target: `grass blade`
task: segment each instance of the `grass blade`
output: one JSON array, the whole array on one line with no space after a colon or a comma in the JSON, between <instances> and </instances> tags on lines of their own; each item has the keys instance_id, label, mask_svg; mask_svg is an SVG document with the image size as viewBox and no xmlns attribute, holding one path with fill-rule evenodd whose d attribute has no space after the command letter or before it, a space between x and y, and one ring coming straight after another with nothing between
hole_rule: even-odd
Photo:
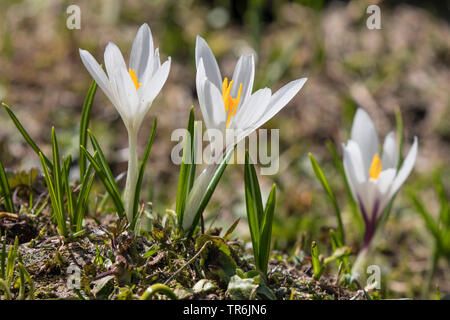
<instances>
[{"instance_id":1,"label":"grass blade","mask_svg":"<svg viewBox=\"0 0 450 320\"><path fill-rule=\"evenodd\" d=\"M193 183L195 172L195 163L194 159L195 151L193 142L194 136L194 125L195 119L194 112L194 108L192 105L190 112L187 128L187 135L185 138L185 143L184 143L182 160L180 168L178 183L176 203L176 207L175 212L177 213L178 219L179 224L182 225L186 200Z\"/></svg>"},{"instance_id":2,"label":"grass blade","mask_svg":"<svg viewBox=\"0 0 450 320\"><path fill-rule=\"evenodd\" d=\"M98 158L98 154L96 150L93 158L93 156L82 146L81 148L90 162L102 182L108 193L111 197L115 206L120 219L124 218L125 212L124 205L118 192L113 186L108 178L101 165L94 158L95 157ZM115 181L114 184L115 186Z\"/></svg>"},{"instance_id":3,"label":"grass blade","mask_svg":"<svg viewBox=\"0 0 450 320\"><path fill-rule=\"evenodd\" d=\"M145 166L149 157L153 142L155 137L157 124L157 118L155 117L153 125L151 134L147 144L143 159L142 160L139 169L138 179L136 185L134 201L133 208L133 221L131 225L131 228L133 228L136 222L134 221L138 211L140 194L141 190Z\"/></svg>"},{"instance_id":4,"label":"grass blade","mask_svg":"<svg viewBox=\"0 0 450 320\"><path fill-rule=\"evenodd\" d=\"M319 258L319 254L316 242L314 240L311 245L311 254L313 270L314 278L315 280L319 280L325 268L321 265Z\"/></svg>"},{"instance_id":5,"label":"grass blade","mask_svg":"<svg viewBox=\"0 0 450 320\"><path fill-rule=\"evenodd\" d=\"M258 181L254 181L252 178L252 173L251 173L253 166L249 161L249 155L246 151L245 162L244 176L245 188L245 196L247 216L250 231L252 242L255 264L257 269L260 269L259 265L260 257L259 251L260 245L259 243L260 239L260 225L258 207L256 203L255 196L256 190L260 193Z\"/></svg>"},{"instance_id":6,"label":"grass blade","mask_svg":"<svg viewBox=\"0 0 450 320\"><path fill-rule=\"evenodd\" d=\"M89 124L91 111L96 91L98 86L96 82L92 81L86 96L83 107L82 112L80 124L79 141L79 145L82 146L87 147L87 132ZM79 155L79 159L80 177L84 176L87 164L85 155L80 148Z\"/></svg>"},{"instance_id":7,"label":"grass blade","mask_svg":"<svg viewBox=\"0 0 450 320\"><path fill-rule=\"evenodd\" d=\"M262 223L260 235L261 235L259 253L259 257L260 261L259 264L262 272L265 276L267 273L268 263L270 252L272 232L273 218L275 210L276 196L276 185L274 184L269 195L266 205L264 215L264 219Z\"/></svg>"},{"instance_id":8,"label":"grass blade","mask_svg":"<svg viewBox=\"0 0 450 320\"><path fill-rule=\"evenodd\" d=\"M334 195L328 182L324 175L322 170L317 162L311 153L308 154L308 155L310 159L314 172L316 176L321 183L332 203L337 217L338 223L338 231L340 235L341 241L343 243L345 243L344 227L343 226L340 210Z\"/></svg>"},{"instance_id":9,"label":"grass blade","mask_svg":"<svg viewBox=\"0 0 450 320\"><path fill-rule=\"evenodd\" d=\"M73 230L75 229L76 219L74 212L73 198L72 191L70 187L70 178L69 180L71 161L71 155L69 154L66 159L62 159L63 164L62 171L62 186L67 198L67 210L69 218L70 226ZM64 207L63 204L62 207Z\"/></svg>"},{"instance_id":10,"label":"grass blade","mask_svg":"<svg viewBox=\"0 0 450 320\"><path fill-rule=\"evenodd\" d=\"M398 161L397 170L399 170L403 162L403 158L402 154L404 141L403 128L403 122L401 112L398 106L395 110L395 118L397 131L398 145L399 154Z\"/></svg>"},{"instance_id":11,"label":"grass blade","mask_svg":"<svg viewBox=\"0 0 450 320\"><path fill-rule=\"evenodd\" d=\"M200 204L197 210L190 228L188 232L188 237L192 236L193 233L199 221L201 216L209 201L222 175L225 170L230 159L234 152L234 148L229 150L227 154L223 157L220 163L215 171L213 176L207 187L205 192L200 202Z\"/></svg>"},{"instance_id":12,"label":"grass blade","mask_svg":"<svg viewBox=\"0 0 450 320\"><path fill-rule=\"evenodd\" d=\"M14 207L10 188L6 174L3 166L1 160L0 163L0 191L4 198L4 202L5 208L8 212L13 213L14 213Z\"/></svg>"},{"instance_id":13,"label":"grass blade","mask_svg":"<svg viewBox=\"0 0 450 320\"><path fill-rule=\"evenodd\" d=\"M3 106L14 123L15 125L22 135L31 148L39 155L41 152L43 156L47 166L50 170L51 171L53 171L53 166L50 160L46 157L45 156L41 150L30 136L17 118L12 111L9 106L4 103L2 103Z\"/></svg>"},{"instance_id":14,"label":"grass blade","mask_svg":"<svg viewBox=\"0 0 450 320\"><path fill-rule=\"evenodd\" d=\"M92 164L90 162L81 182L81 188L77 198L75 209L75 214L74 218L76 227L75 228L76 233L82 229L82 222L86 212L88 199L93 182L95 176L95 172L91 175L93 168Z\"/></svg>"},{"instance_id":15,"label":"grass blade","mask_svg":"<svg viewBox=\"0 0 450 320\"><path fill-rule=\"evenodd\" d=\"M58 232L65 237L66 233L66 226L65 222L62 218L63 214L62 213L62 209L60 206L60 202L58 199L58 197L48 169L43 156L42 153L39 154L46 184L49 191L52 206L52 210L54 211L58 227Z\"/></svg>"},{"instance_id":16,"label":"grass blade","mask_svg":"<svg viewBox=\"0 0 450 320\"><path fill-rule=\"evenodd\" d=\"M98 162L101 166L106 177L109 181L112 188L114 188L115 192L116 193L120 195L115 179L108 164L100 146L98 142L93 134L89 129L88 133L95 151L97 152L97 157L98 155L99 162Z\"/></svg>"}]
</instances>

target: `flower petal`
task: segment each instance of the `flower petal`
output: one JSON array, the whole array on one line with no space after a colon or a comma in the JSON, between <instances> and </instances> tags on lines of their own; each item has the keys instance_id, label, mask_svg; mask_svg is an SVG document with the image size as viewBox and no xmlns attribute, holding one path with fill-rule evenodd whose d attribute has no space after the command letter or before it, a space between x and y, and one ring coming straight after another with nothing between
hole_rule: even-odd
<instances>
[{"instance_id":1,"label":"flower petal","mask_svg":"<svg viewBox=\"0 0 450 320\"><path fill-rule=\"evenodd\" d=\"M407 156L404 160L402 165L394 181L390 192L392 197L395 193L396 193L403 183L404 183L411 172L414 166L416 159L418 151L418 141L417 137L414 137L414 141L412 146Z\"/></svg>"},{"instance_id":2,"label":"flower petal","mask_svg":"<svg viewBox=\"0 0 450 320\"><path fill-rule=\"evenodd\" d=\"M253 55L242 55L239 59L236 65L232 79L233 83L230 93L233 98L236 98L238 94L240 85L242 84L242 91L239 105L242 106L245 102L247 97L249 97L252 91L254 78L255 69L254 63L254 59Z\"/></svg>"},{"instance_id":3,"label":"flower petal","mask_svg":"<svg viewBox=\"0 0 450 320\"><path fill-rule=\"evenodd\" d=\"M128 74L128 70L127 68L124 60L122 54L119 49L114 43L111 42L110 41L106 47L104 55L105 66L110 80L114 76L122 73L116 73L116 70L121 69L125 70Z\"/></svg>"},{"instance_id":4,"label":"flower petal","mask_svg":"<svg viewBox=\"0 0 450 320\"><path fill-rule=\"evenodd\" d=\"M139 87L139 91L142 88L143 93L141 101L141 108L140 112L142 112L144 116L147 112L149 107L158 94L161 90L166 81L167 80L171 65L171 58L169 57L167 61L165 61L148 83L144 86Z\"/></svg>"},{"instance_id":5,"label":"flower petal","mask_svg":"<svg viewBox=\"0 0 450 320\"><path fill-rule=\"evenodd\" d=\"M351 133L351 140L356 141L360 147L364 163L365 171L369 172L372 161L375 154L379 152L379 144L376 130L373 122L369 115L363 109L359 108L356 113L353 122Z\"/></svg>"},{"instance_id":6,"label":"flower petal","mask_svg":"<svg viewBox=\"0 0 450 320\"><path fill-rule=\"evenodd\" d=\"M383 146L382 163L383 169L394 168L398 167L397 166L398 160L398 149L396 141L394 132L392 130L386 137Z\"/></svg>"},{"instance_id":7,"label":"flower petal","mask_svg":"<svg viewBox=\"0 0 450 320\"><path fill-rule=\"evenodd\" d=\"M290 82L281 88L276 92L272 96L269 103L266 108L264 113L257 120L256 118L253 126L257 128L262 125L270 119L279 112L282 108L286 106L290 101L299 91L307 80L307 78L302 78Z\"/></svg>"},{"instance_id":8,"label":"flower petal","mask_svg":"<svg viewBox=\"0 0 450 320\"><path fill-rule=\"evenodd\" d=\"M253 120L261 118L266 109L266 108L270 101L271 95L271 91L268 87L257 91L251 95L243 105L239 107L237 113L232 119L230 126L230 128L240 128L244 129L250 127ZM257 129L255 126L252 131Z\"/></svg>"},{"instance_id":9,"label":"flower petal","mask_svg":"<svg viewBox=\"0 0 450 320\"><path fill-rule=\"evenodd\" d=\"M112 101L113 97L111 90L109 81L105 73L101 67L95 59L89 52L85 50L79 49L80 56L84 65L90 74L108 98Z\"/></svg>"},{"instance_id":10,"label":"flower petal","mask_svg":"<svg viewBox=\"0 0 450 320\"><path fill-rule=\"evenodd\" d=\"M138 79L141 79L149 65L153 60L153 41L151 31L149 26L145 22L139 29L135 38L133 42L129 63L129 68L135 70Z\"/></svg>"},{"instance_id":11,"label":"flower petal","mask_svg":"<svg viewBox=\"0 0 450 320\"><path fill-rule=\"evenodd\" d=\"M196 42L195 54L196 60L196 66L198 67L201 58L202 59L205 70L206 77L220 90L222 89L222 79L219 67L217 62L210 48L204 39L197 35Z\"/></svg>"}]
</instances>

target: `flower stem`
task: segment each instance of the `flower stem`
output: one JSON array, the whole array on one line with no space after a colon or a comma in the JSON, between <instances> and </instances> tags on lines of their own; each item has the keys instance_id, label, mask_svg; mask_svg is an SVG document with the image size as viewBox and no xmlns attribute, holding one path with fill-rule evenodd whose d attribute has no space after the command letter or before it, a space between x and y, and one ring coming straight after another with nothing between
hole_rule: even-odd
<instances>
[{"instance_id":1,"label":"flower stem","mask_svg":"<svg viewBox=\"0 0 450 320\"><path fill-rule=\"evenodd\" d=\"M138 177L138 167L137 144L137 132L129 130L128 134L129 142L129 149L128 147L129 154L127 175L124 195L124 199L126 214L129 223L133 222L133 209L136 185Z\"/></svg>"}]
</instances>

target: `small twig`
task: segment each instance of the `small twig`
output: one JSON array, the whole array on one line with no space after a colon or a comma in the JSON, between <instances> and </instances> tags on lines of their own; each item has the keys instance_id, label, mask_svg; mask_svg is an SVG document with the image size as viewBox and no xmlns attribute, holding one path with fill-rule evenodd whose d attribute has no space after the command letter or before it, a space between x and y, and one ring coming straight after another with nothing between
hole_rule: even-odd
<instances>
[{"instance_id":1,"label":"small twig","mask_svg":"<svg viewBox=\"0 0 450 320\"><path fill-rule=\"evenodd\" d=\"M17 220L20 217L16 214L15 214L7 212L0 212L0 219L5 217L8 218Z\"/></svg>"},{"instance_id":2,"label":"small twig","mask_svg":"<svg viewBox=\"0 0 450 320\"><path fill-rule=\"evenodd\" d=\"M207 246L207 245L212 243L211 241L207 241L195 255L187 262L166 280L164 283L166 285L178 274L187 266L193 262L201 253Z\"/></svg>"}]
</instances>

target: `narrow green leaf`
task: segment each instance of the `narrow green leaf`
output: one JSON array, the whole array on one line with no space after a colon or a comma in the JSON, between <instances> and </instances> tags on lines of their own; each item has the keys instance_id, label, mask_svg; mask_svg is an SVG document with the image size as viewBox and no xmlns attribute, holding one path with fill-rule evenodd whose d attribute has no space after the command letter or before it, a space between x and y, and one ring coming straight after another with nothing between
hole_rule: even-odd
<instances>
[{"instance_id":1,"label":"narrow green leaf","mask_svg":"<svg viewBox=\"0 0 450 320\"><path fill-rule=\"evenodd\" d=\"M14 272L16 258L17 254L18 246L18 238L16 235L13 247L10 247L7 260L5 278L7 284L10 284L12 280Z\"/></svg>"},{"instance_id":2,"label":"narrow green leaf","mask_svg":"<svg viewBox=\"0 0 450 320\"><path fill-rule=\"evenodd\" d=\"M93 102L98 85L95 81L92 81L86 96L83 107L82 112L80 124L79 141L79 145L82 146L87 147L87 129L88 129ZM79 155L79 159L80 177L84 176L87 163L86 162L86 158L84 154L80 149Z\"/></svg>"},{"instance_id":3,"label":"narrow green leaf","mask_svg":"<svg viewBox=\"0 0 450 320\"><path fill-rule=\"evenodd\" d=\"M157 124L157 118L155 117L153 125L151 134L148 140L144 156L139 167L138 179L136 185L134 201L133 208L133 217L137 217L137 211L138 213L140 195L142 184L145 167L146 164L149 157L152 145L155 137ZM135 220L134 218L131 227L132 229L135 224Z\"/></svg>"},{"instance_id":4,"label":"narrow green leaf","mask_svg":"<svg viewBox=\"0 0 450 320\"><path fill-rule=\"evenodd\" d=\"M58 196L55 190L54 183L53 183L48 169L43 156L41 152L39 155L40 156L41 164L44 173L44 177L50 197L53 211L55 213L55 217L58 225L58 231L61 235L66 236L66 224L63 218L62 208L60 206L61 202L58 198Z\"/></svg>"},{"instance_id":5,"label":"narrow green leaf","mask_svg":"<svg viewBox=\"0 0 450 320\"><path fill-rule=\"evenodd\" d=\"M244 177L245 187L245 194L247 217L250 231L252 242L253 251L256 269L260 270L259 261L260 263L260 255L259 251L260 247L260 225L258 207L255 202L255 190L259 190L259 184L256 180L256 186L254 180L252 179L252 175L251 171L253 166L250 162L248 152L246 152L245 161Z\"/></svg>"},{"instance_id":6,"label":"narrow green leaf","mask_svg":"<svg viewBox=\"0 0 450 320\"><path fill-rule=\"evenodd\" d=\"M231 156L234 152L234 148L228 151L228 152L222 159L214 173L213 177L207 187L205 193L200 202L199 208L194 216L193 222L188 232L188 237L192 236L193 233L199 221L201 216L209 201L221 177L227 166Z\"/></svg>"},{"instance_id":7,"label":"narrow green leaf","mask_svg":"<svg viewBox=\"0 0 450 320\"><path fill-rule=\"evenodd\" d=\"M223 235L223 240L226 241L228 240L232 233L234 231L238 224L240 220L240 218L236 219L235 221L227 231L226 230L224 237Z\"/></svg>"},{"instance_id":8,"label":"narrow green leaf","mask_svg":"<svg viewBox=\"0 0 450 320\"><path fill-rule=\"evenodd\" d=\"M401 113L400 108L397 107L395 110L395 117L397 132L398 144L399 156L398 161L397 170L399 170L403 162L403 158L402 154L404 141L403 126L403 121Z\"/></svg>"},{"instance_id":9,"label":"narrow green leaf","mask_svg":"<svg viewBox=\"0 0 450 320\"><path fill-rule=\"evenodd\" d=\"M194 125L195 119L194 112L194 108L192 105L190 112L185 140L183 150L182 161L180 167L177 192L176 205L175 211L178 217L178 221L180 225L182 225L186 200L193 182L195 173L195 163L194 158L195 151L193 147L194 131Z\"/></svg>"},{"instance_id":10,"label":"narrow green leaf","mask_svg":"<svg viewBox=\"0 0 450 320\"><path fill-rule=\"evenodd\" d=\"M80 231L82 227L82 222L86 212L88 199L93 182L96 173L92 173L93 167L90 162L81 181L81 188L78 195L76 202L75 209L75 214L74 219L76 224L75 231Z\"/></svg>"},{"instance_id":11,"label":"narrow green leaf","mask_svg":"<svg viewBox=\"0 0 450 320\"><path fill-rule=\"evenodd\" d=\"M72 230L75 230L76 220L74 209L73 198L72 191L70 187L70 178L69 180L70 173L71 159L71 155L69 154L66 159L62 158L63 165L62 170L62 183L64 191L66 195L67 201L67 210L69 218L70 224Z\"/></svg>"},{"instance_id":12,"label":"narrow green leaf","mask_svg":"<svg viewBox=\"0 0 450 320\"><path fill-rule=\"evenodd\" d=\"M116 190L111 184L111 183L103 169L103 167L94 159L98 154L96 150L93 158L90 154L82 145L81 149L85 154L87 158L93 166L94 169L102 182L108 193L111 197L115 206L120 219L122 219L125 213L124 206L119 193Z\"/></svg>"},{"instance_id":13,"label":"narrow green leaf","mask_svg":"<svg viewBox=\"0 0 450 320\"><path fill-rule=\"evenodd\" d=\"M270 256L271 239L272 235L273 215L274 217L276 198L276 185L274 184L269 195L266 205L264 215L264 219L262 222L260 235L261 235L260 243L259 256L260 261L259 264L262 272L265 276L267 273L269 256Z\"/></svg>"},{"instance_id":14,"label":"narrow green leaf","mask_svg":"<svg viewBox=\"0 0 450 320\"><path fill-rule=\"evenodd\" d=\"M316 176L321 183L333 205L338 222L338 229L341 239L342 243L345 243L345 238L344 229L342 221L341 214L339 207L334 195L328 182L324 175L322 170L317 162L311 153L308 154L308 155L310 159L314 172Z\"/></svg>"},{"instance_id":15,"label":"narrow green leaf","mask_svg":"<svg viewBox=\"0 0 450 320\"><path fill-rule=\"evenodd\" d=\"M95 151L97 152L97 155L99 159L99 164L102 168L105 175L109 181L111 186L113 187L116 193L120 195L120 193L116 183L115 179L103 153L99 143L91 131L88 128L88 133Z\"/></svg>"},{"instance_id":16,"label":"narrow green leaf","mask_svg":"<svg viewBox=\"0 0 450 320\"><path fill-rule=\"evenodd\" d=\"M50 167L50 171L53 171L53 166L51 162L43 153L37 145L24 128L12 111L9 106L4 103L2 103L3 106L14 123L15 125L22 135L31 148L39 155L41 152L47 165L49 169Z\"/></svg>"},{"instance_id":17,"label":"narrow green leaf","mask_svg":"<svg viewBox=\"0 0 450 320\"><path fill-rule=\"evenodd\" d=\"M311 245L311 254L313 270L314 278L315 280L319 280L325 268L321 265L319 258L319 254L316 242L314 240Z\"/></svg>"},{"instance_id":18,"label":"narrow green leaf","mask_svg":"<svg viewBox=\"0 0 450 320\"><path fill-rule=\"evenodd\" d=\"M4 198L4 202L5 208L8 212L13 213L15 212L12 197L10 188L6 174L2 163L0 159L0 191Z\"/></svg>"}]
</instances>

